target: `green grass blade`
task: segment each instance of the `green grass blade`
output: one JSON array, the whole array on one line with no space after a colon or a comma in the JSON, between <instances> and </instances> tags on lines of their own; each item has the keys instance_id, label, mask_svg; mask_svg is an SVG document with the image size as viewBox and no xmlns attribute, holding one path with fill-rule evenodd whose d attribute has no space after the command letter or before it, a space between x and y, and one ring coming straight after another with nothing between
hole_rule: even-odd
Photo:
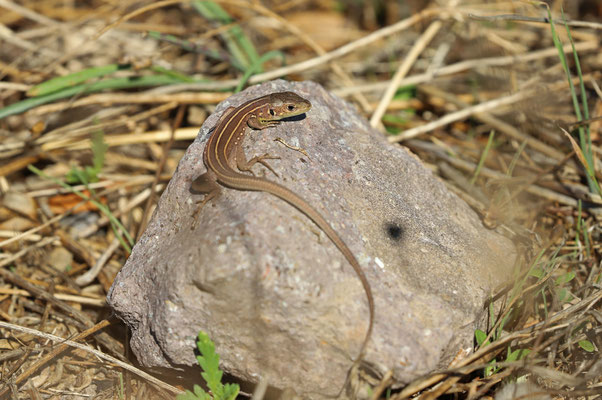
<instances>
[{"instance_id":1,"label":"green grass blade","mask_svg":"<svg viewBox=\"0 0 602 400\"><path fill-rule=\"evenodd\" d=\"M123 373L121 372L119 372L119 378L118 395L120 400L123 400L125 397L124 385L123 378Z\"/></svg>"},{"instance_id":2,"label":"green grass blade","mask_svg":"<svg viewBox=\"0 0 602 400\"><path fill-rule=\"evenodd\" d=\"M588 178L588 182L590 185L590 189L593 185L592 191L596 192L602 196L602 189L598 183L595 174L595 169L591 168L586 159L582 149L576 141L571 134L561 127L560 129L566 136L571 144L574 152L584 168Z\"/></svg>"},{"instance_id":3,"label":"green grass blade","mask_svg":"<svg viewBox=\"0 0 602 400\"><path fill-rule=\"evenodd\" d=\"M577 199L577 217L575 233L575 242L579 245L581 244L579 234L581 233L583 224L582 211L582 203L581 199Z\"/></svg>"},{"instance_id":4,"label":"green grass blade","mask_svg":"<svg viewBox=\"0 0 602 400\"><path fill-rule=\"evenodd\" d=\"M201 15L210 20L216 21L223 25L233 24L228 30L221 34L221 36L225 43L232 57L237 60L237 64L243 67L240 71L245 71L259 60L259 56L254 46L244 33L240 26L233 23L235 22L227 12L219 5L211 1L194 0L192 5Z\"/></svg>"},{"instance_id":5,"label":"green grass blade","mask_svg":"<svg viewBox=\"0 0 602 400\"><path fill-rule=\"evenodd\" d=\"M46 95L55 92L83 83L92 79L102 77L113 73L120 70L127 70L131 68L131 64L112 64L108 65L90 68L79 71L65 76L57 77L36 85L26 92L27 97L33 97Z\"/></svg>"},{"instance_id":6,"label":"green grass blade","mask_svg":"<svg viewBox=\"0 0 602 400\"><path fill-rule=\"evenodd\" d=\"M562 8L561 9L562 16L569 41L571 45L575 66L579 80L579 87L580 89L583 115L583 119L579 116L580 112L578 112L579 108L578 104L576 104L576 113L579 122L590 119L587 98L587 94L584 83L579 59L565 15ZM589 124L578 127L581 148L588 165L588 168L594 171L595 168L593 158L593 146L591 138L591 134ZM598 186L598 192L602 195L599 190L599 186L588 179L590 191L594 192ZM575 95L574 104L577 103L576 94ZM593 175L595 181L595 173Z\"/></svg>"},{"instance_id":7,"label":"green grass blade","mask_svg":"<svg viewBox=\"0 0 602 400\"><path fill-rule=\"evenodd\" d=\"M574 109L578 122L583 121L583 117L576 91L568 64L566 56L563 50L562 45L556 31L554 22L549 7L546 5L553 40L554 44L557 49L562 66L567 78L569 86ZM590 191L600 193L600 187L596 180L593 165L593 157L591 147L591 138L588 127L587 131L580 125L578 129L580 141L580 146L586 162L584 166L587 172L587 180ZM576 68L580 81L582 98L587 95L586 94L582 78L581 70L574 44L569 31L569 38L572 45L572 49L573 55L576 61ZM587 110L587 103L586 99L582 99L586 110ZM566 28L568 33L568 27L564 18L564 13L562 13Z\"/></svg>"},{"instance_id":8,"label":"green grass blade","mask_svg":"<svg viewBox=\"0 0 602 400\"><path fill-rule=\"evenodd\" d=\"M581 93L582 100L583 114L583 119L588 120L589 118L589 112L585 87L583 79L582 72L579 59L571 33L568 25L562 7L561 9L562 16L564 23L568 38L571 45L576 69L579 80L579 84ZM591 137L589 145L591 147ZM582 118L578 121L581 122Z\"/></svg>"},{"instance_id":9,"label":"green grass blade","mask_svg":"<svg viewBox=\"0 0 602 400\"><path fill-rule=\"evenodd\" d=\"M588 231L588 227L584 220L583 221L582 203L581 199L578 200L577 217L577 221L575 231L575 243L580 247L581 245L585 246L585 257L588 258L592 256L592 250L590 246ZM583 237L583 242L581 242L580 233ZM575 253L575 257L579 257L579 255ZM578 249L574 251L577 253Z\"/></svg>"},{"instance_id":10,"label":"green grass blade","mask_svg":"<svg viewBox=\"0 0 602 400\"><path fill-rule=\"evenodd\" d=\"M513 172L520 158L520 157L524 150L527 144L527 140L524 140L520 145L510 163L506 173L507 176L510 177L513 175Z\"/></svg>"},{"instance_id":11,"label":"green grass blade","mask_svg":"<svg viewBox=\"0 0 602 400\"><path fill-rule=\"evenodd\" d=\"M495 131L491 130L486 146L482 154L473 176L470 181L471 186L472 184L473 186L484 164L487 157L489 151L493 143L493 142Z\"/></svg>"},{"instance_id":12,"label":"green grass blade","mask_svg":"<svg viewBox=\"0 0 602 400\"><path fill-rule=\"evenodd\" d=\"M45 95L23 100L0 109L0 119L13 115L21 113L38 106L62 99L69 98L76 95L87 94L107 90L126 89L142 87L159 86L177 83L183 83L183 81L174 77L165 75L154 75L150 76L130 77L113 78L107 79L92 83L73 86Z\"/></svg>"},{"instance_id":13,"label":"green grass blade","mask_svg":"<svg viewBox=\"0 0 602 400\"><path fill-rule=\"evenodd\" d=\"M251 66L246 70L243 76L236 87L234 92L237 93L241 91L251 77L253 75L262 71L262 64L273 58L280 57L283 65L285 62L285 56L283 52L277 51L269 51L264 54Z\"/></svg>"},{"instance_id":14,"label":"green grass blade","mask_svg":"<svg viewBox=\"0 0 602 400\"><path fill-rule=\"evenodd\" d=\"M238 64L238 61L230 57L227 53L208 48L204 46L200 46L195 43L179 38L173 35L164 34L154 31L149 31L148 34L149 37L157 40L167 42L179 47L186 51L204 55L212 59L223 62L223 61L230 62L237 69L242 70L246 69L242 65Z\"/></svg>"},{"instance_id":15,"label":"green grass blade","mask_svg":"<svg viewBox=\"0 0 602 400\"><path fill-rule=\"evenodd\" d=\"M159 66L153 65L155 66L150 67L151 70L165 76L167 76L179 81L191 83L196 81L195 79L189 76L176 71L170 70Z\"/></svg>"},{"instance_id":16,"label":"green grass blade","mask_svg":"<svg viewBox=\"0 0 602 400\"><path fill-rule=\"evenodd\" d=\"M237 42L236 35L240 33L233 26L229 29L220 35L224 41L233 60L236 60L237 65L241 66L243 71L249 68L251 61ZM231 24L235 21L218 5L211 1L194 1L192 4L195 9L203 16L209 20L218 22L221 25L226 25Z\"/></svg>"}]
</instances>

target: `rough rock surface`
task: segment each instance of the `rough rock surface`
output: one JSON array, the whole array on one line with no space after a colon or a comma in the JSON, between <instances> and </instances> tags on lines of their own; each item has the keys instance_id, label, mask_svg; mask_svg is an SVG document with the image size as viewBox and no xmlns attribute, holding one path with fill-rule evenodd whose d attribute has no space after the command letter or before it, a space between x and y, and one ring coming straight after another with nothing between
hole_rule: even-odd
<instances>
[{"instance_id":1,"label":"rough rock surface","mask_svg":"<svg viewBox=\"0 0 602 400\"><path fill-rule=\"evenodd\" d=\"M266 193L225 190L202 209L195 224L192 216L200 196L190 194L190 182L205 171L201 156L208 132L226 108L271 92L291 90L312 101L313 107L302 120L284 122L277 127L249 133L244 143L247 157L268 152L283 159L271 161L280 178L266 171L266 177L294 190L323 213L357 257L371 283L376 303L376 326L365 359L377 373L392 369L399 384L444 365L462 348L471 347L474 330L485 311L484 304L492 289L511 273L515 249L508 240L483 227L476 214L427 170L415 156L403 148L389 145L379 132L372 130L352 106L326 92L319 84L277 81L253 87L224 101L207 121L181 161L147 229L113 284L107 300L116 313L132 330L131 347L142 365L177 368L196 365L194 340L199 329L206 331L215 343L225 371L244 380L257 381L262 374L274 388L292 388L302 397L316 398L337 393L361 345L368 322L368 306L360 282L338 249L302 214L283 201ZM278 137L307 151L309 158L273 140ZM254 172L262 174L263 167L257 165Z\"/></svg>"}]
</instances>

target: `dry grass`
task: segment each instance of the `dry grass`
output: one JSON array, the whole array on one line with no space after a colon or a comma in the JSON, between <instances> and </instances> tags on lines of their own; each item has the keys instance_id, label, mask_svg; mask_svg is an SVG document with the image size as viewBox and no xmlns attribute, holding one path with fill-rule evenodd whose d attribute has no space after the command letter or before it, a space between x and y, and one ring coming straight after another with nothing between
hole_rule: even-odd
<instances>
[{"instance_id":1,"label":"dry grass","mask_svg":"<svg viewBox=\"0 0 602 400\"><path fill-rule=\"evenodd\" d=\"M449 367L392 391L388 375L380 381L365 377L376 388L373 398L476 398L492 395L507 382L527 379L555 398L600 398L602 391L601 199L591 179L602 177L597 160L589 181L579 145L573 146L563 129L574 133L579 122L571 101L571 90L555 50L545 9L529 2L452 2L444 9L428 2L382 1L382 9L369 2L347 2L344 13L315 1L263 2L220 0L260 55L277 49L286 57L286 65L272 57L248 80L250 84L281 77L297 80L314 80L356 104L375 127L388 131L391 145L406 144L481 216L485 225L511 238L521 250L516 279L493 293L490 321L472 352L461 352ZM24 106L0 120L0 340L0 398L174 398L176 381L151 376L133 367L124 327L111 317L103 301L114 277L128 255L128 237L138 237L180 157L213 107L232 93L241 80L245 66L245 42L223 36L234 24L209 23L185 1L99 1L76 2L0 0L0 113L18 105ZM594 160L601 156L602 96L601 6L594 0L565 4L579 58L591 121L579 124L590 128ZM42 102L36 85L55 77L118 64L109 75L89 76L75 92ZM49 177L63 181L68 174L99 181L66 189L31 172L30 163ZM85 172L95 163L90 141L98 131L107 145L102 169ZM579 83L566 30L558 21L555 28L565 48L578 94ZM131 77L141 76L147 86L131 85ZM560 1L550 4L555 17L560 18ZM92 203L70 193L85 190Z\"/></svg>"}]
</instances>

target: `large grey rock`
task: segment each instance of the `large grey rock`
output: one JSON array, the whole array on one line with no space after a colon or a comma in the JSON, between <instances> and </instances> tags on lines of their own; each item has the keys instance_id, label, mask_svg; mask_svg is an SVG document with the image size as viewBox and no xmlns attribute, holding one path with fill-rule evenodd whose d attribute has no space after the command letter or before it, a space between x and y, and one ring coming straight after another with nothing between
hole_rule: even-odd
<instances>
[{"instance_id":1,"label":"large grey rock","mask_svg":"<svg viewBox=\"0 0 602 400\"><path fill-rule=\"evenodd\" d=\"M205 171L201 157L208 131L227 107L270 92L291 90L310 100L314 106L303 120L285 122L275 128L251 132L244 144L249 157L267 152L283 157L271 163L281 177L266 176L292 189L322 212L356 255L373 288L376 304L375 329L365 359L380 374L391 368L399 385L447 363L460 348L471 348L474 329L484 313L484 303L493 288L508 276L514 260L514 248L508 240L483 227L476 214L426 169L407 149L389 145L379 132L372 130L352 106L333 96L317 84L276 81L253 87L224 101L202 127L200 135L188 149L162 198L149 226L116 279L108 296L109 304L132 330L131 348L144 366L178 367L195 365L194 344L198 329L206 331L215 342L224 370L244 380L255 381L262 375L276 388L291 388L304 397L315 398L337 394L363 340L368 320L367 302L359 280L340 252L305 216L278 198L259 192L244 192L228 189L202 209L196 225L192 216L200 196L189 193L191 181ZM274 141L276 136L307 150L309 158Z\"/></svg>"}]
</instances>

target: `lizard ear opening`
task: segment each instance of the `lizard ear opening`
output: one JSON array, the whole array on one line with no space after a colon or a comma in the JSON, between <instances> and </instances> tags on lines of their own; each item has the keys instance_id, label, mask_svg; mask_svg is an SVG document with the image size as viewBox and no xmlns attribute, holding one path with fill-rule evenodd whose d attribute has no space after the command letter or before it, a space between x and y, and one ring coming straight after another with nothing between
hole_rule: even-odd
<instances>
[{"instance_id":1,"label":"lizard ear opening","mask_svg":"<svg viewBox=\"0 0 602 400\"><path fill-rule=\"evenodd\" d=\"M271 116L275 116L276 113L275 113L274 109L269 109L269 113Z\"/></svg>"}]
</instances>

